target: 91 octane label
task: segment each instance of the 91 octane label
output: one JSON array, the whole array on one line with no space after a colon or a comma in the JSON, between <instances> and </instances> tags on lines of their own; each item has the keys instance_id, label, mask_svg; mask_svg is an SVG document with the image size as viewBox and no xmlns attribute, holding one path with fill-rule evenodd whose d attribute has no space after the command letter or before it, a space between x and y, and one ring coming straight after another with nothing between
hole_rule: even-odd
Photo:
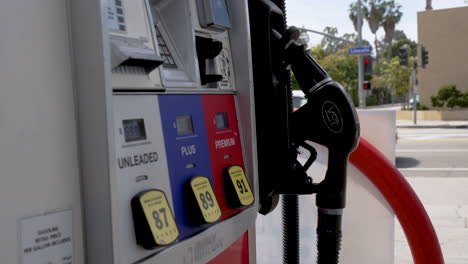
<instances>
[{"instance_id":1,"label":"91 octane label","mask_svg":"<svg viewBox=\"0 0 468 264\"><path fill-rule=\"evenodd\" d=\"M140 198L140 202L142 206L146 219L149 225L155 241L157 245L163 246L168 245L172 243L177 239L179 235L179 231L173 214L170 208L166 197L163 191L155 190L151 190L144 194Z\"/></svg>"},{"instance_id":2,"label":"91 octane label","mask_svg":"<svg viewBox=\"0 0 468 264\"><path fill-rule=\"evenodd\" d=\"M234 186L240 202L243 206L247 206L252 204L254 201L254 195L252 192L250 185L242 168L243 167L237 166L233 166L228 169L229 176Z\"/></svg>"},{"instance_id":3,"label":"91 octane label","mask_svg":"<svg viewBox=\"0 0 468 264\"><path fill-rule=\"evenodd\" d=\"M199 207L204 219L206 223L213 223L217 221L221 216L221 210L217 200L210 182L208 178L203 176L197 176L191 180L190 185L195 196Z\"/></svg>"}]
</instances>

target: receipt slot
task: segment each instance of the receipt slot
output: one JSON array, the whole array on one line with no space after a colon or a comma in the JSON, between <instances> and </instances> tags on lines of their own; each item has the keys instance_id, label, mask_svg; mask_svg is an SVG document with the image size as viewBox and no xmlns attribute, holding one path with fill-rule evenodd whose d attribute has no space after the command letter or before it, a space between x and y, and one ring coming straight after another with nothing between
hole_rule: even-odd
<instances>
[{"instance_id":1,"label":"receipt slot","mask_svg":"<svg viewBox=\"0 0 468 264\"><path fill-rule=\"evenodd\" d=\"M109 263L121 264L138 263L225 263L227 259L245 259L254 242L248 230L254 225L258 209L257 199L256 140L254 125L252 80L246 1L222 0L220 5L213 5L217 1L204 1L200 7L196 0L110 0L104 1L82 0L71 2L72 36L78 112L80 156L86 236L86 263L94 264ZM201 47L202 43L211 43L208 49ZM199 62L203 57L205 64Z\"/></svg>"}]
</instances>

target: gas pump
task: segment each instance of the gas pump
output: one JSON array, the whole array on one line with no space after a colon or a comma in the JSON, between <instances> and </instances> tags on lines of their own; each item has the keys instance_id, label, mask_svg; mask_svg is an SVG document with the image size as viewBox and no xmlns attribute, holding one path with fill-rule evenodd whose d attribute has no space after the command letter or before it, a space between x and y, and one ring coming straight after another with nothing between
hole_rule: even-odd
<instances>
[{"instance_id":1,"label":"gas pump","mask_svg":"<svg viewBox=\"0 0 468 264\"><path fill-rule=\"evenodd\" d=\"M253 226L257 211L267 213L275 208L280 193L288 195L318 193L321 203L320 213L326 216L325 226L331 223L339 230L339 217L335 217L344 205L345 177L343 167L357 140L357 118L340 86L331 82L325 72L294 43L294 30L286 31L283 11L270 1L244 1L209 0L195 1L178 0L152 1L108 0L101 6L91 0L72 2L73 40L75 44L76 79L79 111L82 178L87 239L87 263L205 263L228 249L235 241L234 248L248 248L248 229ZM329 146L332 162L336 160L336 171L320 184L313 184L305 172L312 160L304 167L296 161L296 147L311 139ZM288 73L284 68L290 63L309 99L309 103L292 116L289 111L291 106L287 88ZM326 126L314 126L323 114L331 114L336 113ZM252 38L254 76L251 72L250 38ZM324 78L312 80L314 89L310 89L310 73ZM345 147L337 143L343 134L347 135ZM259 163L260 193L257 188L257 158ZM246 10L251 10L250 29Z\"/></svg>"},{"instance_id":2,"label":"gas pump","mask_svg":"<svg viewBox=\"0 0 468 264\"><path fill-rule=\"evenodd\" d=\"M76 80L79 113L82 177L87 245L87 263L207 263L222 252L248 250L249 242L248 229L253 226L258 209L255 193L257 189L255 135L249 45L247 7L243 1L183 0L106 0L102 6L96 0L72 1L73 40L75 44Z\"/></svg>"}]
</instances>

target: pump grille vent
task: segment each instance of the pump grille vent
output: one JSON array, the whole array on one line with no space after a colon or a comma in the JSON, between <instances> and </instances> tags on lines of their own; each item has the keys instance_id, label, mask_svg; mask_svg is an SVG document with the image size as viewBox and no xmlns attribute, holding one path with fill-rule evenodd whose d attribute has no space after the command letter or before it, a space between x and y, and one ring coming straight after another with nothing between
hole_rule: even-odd
<instances>
[{"instance_id":1,"label":"pump grille vent","mask_svg":"<svg viewBox=\"0 0 468 264\"><path fill-rule=\"evenodd\" d=\"M132 66L125 65L121 65L113 69L112 73L122 74L141 75L146 75L148 74L145 69L144 67Z\"/></svg>"}]
</instances>

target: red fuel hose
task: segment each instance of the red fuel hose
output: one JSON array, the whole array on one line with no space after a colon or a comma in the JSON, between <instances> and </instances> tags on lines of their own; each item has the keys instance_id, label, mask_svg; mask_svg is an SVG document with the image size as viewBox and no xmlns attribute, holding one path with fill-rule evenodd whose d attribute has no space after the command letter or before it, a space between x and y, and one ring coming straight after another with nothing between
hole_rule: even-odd
<instances>
[{"instance_id":1,"label":"red fuel hose","mask_svg":"<svg viewBox=\"0 0 468 264\"><path fill-rule=\"evenodd\" d=\"M397 169L373 146L368 142L361 138L358 148L352 154L350 158L351 163L363 173L376 187L380 191L392 208L400 223L408 240L413 258L414 264L444 264L444 260L437 236L430 220L421 202L409 184Z\"/></svg>"}]
</instances>

